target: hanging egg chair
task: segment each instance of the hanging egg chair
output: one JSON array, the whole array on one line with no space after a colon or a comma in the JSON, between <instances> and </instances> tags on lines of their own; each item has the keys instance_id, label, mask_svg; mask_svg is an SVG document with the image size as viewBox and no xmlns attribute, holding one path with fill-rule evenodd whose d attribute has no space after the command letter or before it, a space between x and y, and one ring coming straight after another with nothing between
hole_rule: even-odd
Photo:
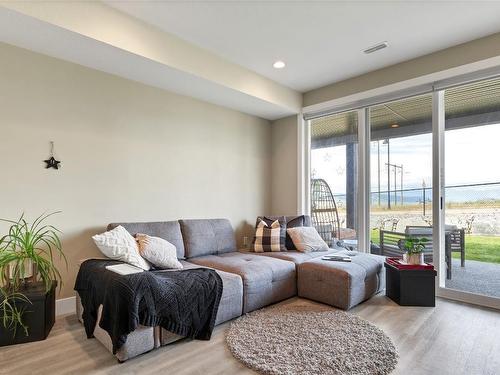
<instances>
[{"instance_id":1,"label":"hanging egg chair","mask_svg":"<svg viewBox=\"0 0 500 375\"><path fill-rule=\"evenodd\" d=\"M336 233L339 233L340 226L340 222L336 203L328 183L323 179L311 179L311 217L313 225L326 243L330 246L333 244L334 238Z\"/></svg>"}]
</instances>

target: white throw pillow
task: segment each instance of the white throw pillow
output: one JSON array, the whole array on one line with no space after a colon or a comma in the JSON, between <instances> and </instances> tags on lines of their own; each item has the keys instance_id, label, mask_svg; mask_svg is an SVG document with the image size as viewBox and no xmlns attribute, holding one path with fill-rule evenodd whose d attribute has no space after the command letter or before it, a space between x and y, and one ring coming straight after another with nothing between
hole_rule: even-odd
<instances>
[{"instance_id":1,"label":"white throw pillow","mask_svg":"<svg viewBox=\"0 0 500 375\"><path fill-rule=\"evenodd\" d=\"M138 246L133 236L122 226L117 226L117 227L109 231L93 236L92 238L99 249L105 256L111 259L122 261L145 270L149 270L150 266L145 259L143 259L139 253Z\"/></svg>"},{"instance_id":2,"label":"white throw pillow","mask_svg":"<svg viewBox=\"0 0 500 375\"><path fill-rule=\"evenodd\" d=\"M177 256L176 247L171 243L161 238L151 236L144 234L136 234L136 238L140 255L151 263L156 267L162 269L181 269L183 268L182 264L178 261Z\"/></svg>"},{"instance_id":3,"label":"white throw pillow","mask_svg":"<svg viewBox=\"0 0 500 375\"><path fill-rule=\"evenodd\" d=\"M297 250L303 252L324 251L329 250L327 243L323 240L317 231L314 227L296 227L292 228L288 228L287 232L292 240Z\"/></svg>"}]
</instances>

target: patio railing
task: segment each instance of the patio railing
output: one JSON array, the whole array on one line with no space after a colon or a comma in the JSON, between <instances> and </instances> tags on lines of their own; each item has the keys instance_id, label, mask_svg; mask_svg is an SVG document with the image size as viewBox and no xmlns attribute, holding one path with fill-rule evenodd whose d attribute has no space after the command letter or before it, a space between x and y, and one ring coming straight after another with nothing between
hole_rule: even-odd
<instances>
[{"instance_id":1,"label":"patio railing","mask_svg":"<svg viewBox=\"0 0 500 375\"><path fill-rule=\"evenodd\" d=\"M484 183L453 185L445 186L446 207L460 206L461 207L500 207L500 182L488 182ZM379 207L383 209L400 209L405 207L416 209L420 208L421 212L424 216L430 213L432 202L432 186L430 187L412 188L404 189L388 190L371 192L371 202L372 208ZM345 208L346 194L333 194L340 209Z\"/></svg>"}]
</instances>

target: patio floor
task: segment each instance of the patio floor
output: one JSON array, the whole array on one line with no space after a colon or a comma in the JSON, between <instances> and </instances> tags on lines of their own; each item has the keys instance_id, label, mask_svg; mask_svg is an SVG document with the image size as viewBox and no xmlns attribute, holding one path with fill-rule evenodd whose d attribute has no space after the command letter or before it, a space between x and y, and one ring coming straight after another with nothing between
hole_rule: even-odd
<instances>
[{"instance_id":1,"label":"patio floor","mask_svg":"<svg viewBox=\"0 0 500 375\"><path fill-rule=\"evenodd\" d=\"M466 260L464 268L460 267L460 260L456 259L452 259L452 279L445 282L447 288L475 293L500 298L500 264L482 262L470 260Z\"/></svg>"}]
</instances>

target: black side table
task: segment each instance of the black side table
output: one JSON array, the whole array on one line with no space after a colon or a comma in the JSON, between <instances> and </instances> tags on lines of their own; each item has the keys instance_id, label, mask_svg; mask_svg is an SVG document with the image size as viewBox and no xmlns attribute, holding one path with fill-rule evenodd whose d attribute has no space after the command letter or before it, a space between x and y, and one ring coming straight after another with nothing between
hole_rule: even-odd
<instances>
[{"instance_id":1,"label":"black side table","mask_svg":"<svg viewBox=\"0 0 500 375\"><path fill-rule=\"evenodd\" d=\"M385 262L384 266L386 270L386 296L402 306L422 306L435 307L435 277L438 273L433 269L399 269L393 265Z\"/></svg>"}]
</instances>

